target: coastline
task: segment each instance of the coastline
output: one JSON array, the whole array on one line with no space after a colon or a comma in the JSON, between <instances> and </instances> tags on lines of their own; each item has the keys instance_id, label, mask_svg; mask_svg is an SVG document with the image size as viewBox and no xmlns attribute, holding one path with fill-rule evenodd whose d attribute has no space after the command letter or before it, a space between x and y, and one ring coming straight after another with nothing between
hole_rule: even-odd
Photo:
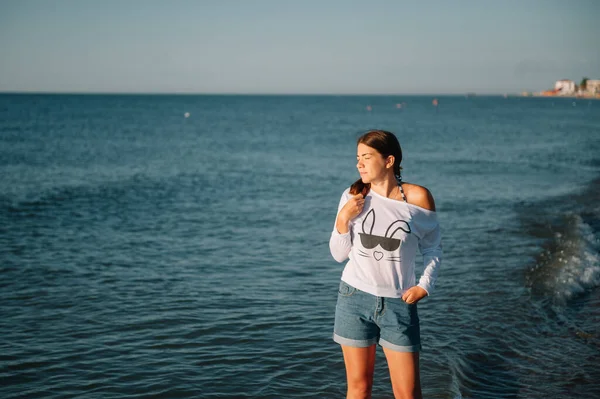
<instances>
[{"instance_id":1,"label":"coastline","mask_svg":"<svg viewBox=\"0 0 600 399\"><path fill-rule=\"evenodd\" d=\"M594 100L600 100L600 94L592 95L553 95L538 93L523 93L519 96L521 97L525 97L548 98L555 98L553 99L560 98L573 99Z\"/></svg>"}]
</instances>

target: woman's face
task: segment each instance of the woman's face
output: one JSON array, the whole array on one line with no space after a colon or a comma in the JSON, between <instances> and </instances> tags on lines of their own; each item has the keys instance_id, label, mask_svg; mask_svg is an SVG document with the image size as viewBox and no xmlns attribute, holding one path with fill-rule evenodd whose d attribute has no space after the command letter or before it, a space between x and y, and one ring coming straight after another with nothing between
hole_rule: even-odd
<instances>
[{"instance_id":1,"label":"woman's face","mask_svg":"<svg viewBox=\"0 0 600 399\"><path fill-rule=\"evenodd\" d=\"M386 159L375 149L359 142L357 149L357 167L363 183L371 183L371 182L384 179L393 165L393 157L389 157Z\"/></svg>"}]
</instances>

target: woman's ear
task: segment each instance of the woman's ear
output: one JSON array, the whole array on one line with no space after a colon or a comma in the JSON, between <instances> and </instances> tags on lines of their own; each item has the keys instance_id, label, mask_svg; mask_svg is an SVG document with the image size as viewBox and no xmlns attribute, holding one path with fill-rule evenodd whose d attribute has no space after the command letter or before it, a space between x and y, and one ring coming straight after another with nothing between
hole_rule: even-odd
<instances>
[{"instance_id":1,"label":"woman's ear","mask_svg":"<svg viewBox=\"0 0 600 399\"><path fill-rule=\"evenodd\" d=\"M393 168L395 161L395 157L393 155L389 155L386 159L386 163L385 164L386 168Z\"/></svg>"}]
</instances>

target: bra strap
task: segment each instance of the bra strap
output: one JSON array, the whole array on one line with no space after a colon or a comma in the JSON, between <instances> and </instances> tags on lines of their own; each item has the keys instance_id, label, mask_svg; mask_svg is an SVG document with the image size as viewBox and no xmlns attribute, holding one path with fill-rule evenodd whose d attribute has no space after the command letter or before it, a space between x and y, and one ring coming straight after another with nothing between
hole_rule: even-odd
<instances>
[{"instance_id":1,"label":"bra strap","mask_svg":"<svg viewBox=\"0 0 600 399\"><path fill-rule=\"evenodd\" d=\"M398 184L401 195L404 202L407 202L407 200L401 183Z\"/></svg>"}]
</instances>

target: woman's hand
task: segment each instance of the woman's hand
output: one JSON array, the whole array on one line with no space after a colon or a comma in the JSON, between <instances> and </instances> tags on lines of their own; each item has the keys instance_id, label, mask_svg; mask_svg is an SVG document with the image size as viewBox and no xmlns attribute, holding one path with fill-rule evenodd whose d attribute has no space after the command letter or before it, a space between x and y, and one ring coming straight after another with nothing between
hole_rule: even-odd
<instances>
[{"instance_id":1,"label":"woman's hand","mask_svg":"<svg viewBox=\"0 0 600 399\"><path fill-rule=\"evenodd\" d=\"M362 212L364 205L365 200L362 194L357 194L348 200L339 212L338 217L336 223L336 228L340 234L344 234L349 231L348 227L348 223Z\"/></svg>"},{"instance_id":2,"label":"woman's hand","mask_svg":"<svg viewBox=\"0 0 600 399\"><path fill-rule=\"evenodd\" d=\"M423 298L428 295L427 291L424 289L418 286L414 286L410 288L403 294L402 298L406 303L411 304L415 304Z\"/></svg>"}]
</instances>

